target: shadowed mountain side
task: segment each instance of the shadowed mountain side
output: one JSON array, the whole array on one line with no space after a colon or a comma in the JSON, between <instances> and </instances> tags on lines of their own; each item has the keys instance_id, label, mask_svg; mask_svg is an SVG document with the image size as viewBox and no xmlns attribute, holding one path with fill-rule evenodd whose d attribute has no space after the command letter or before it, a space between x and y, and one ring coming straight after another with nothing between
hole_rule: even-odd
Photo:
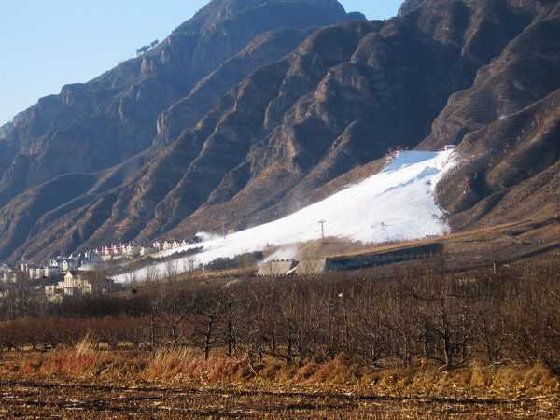
<instances>
[{"instance_id":1,"label":"shadowed mountain side","mask_svg":"<svg viewBox=\"0 0 560 420\"><path fill-rule=\"evenodd\" d=\"M506 48L498 58L480 70L472 87L451 97L447 106L435 123L431 134L420 146L426 150L449 143L455 143L464 161L440 186L440 202L453 214L452 221L455 229L515 220L530 217L550 217L559 213L558 162L560 155L560 8L557 4L543 7L542 15Z\"/></svg>"},{"instance_id":2,"label":"shadowed mountain side","mask_svg":"<svg viewBox=\"0 0 560 420\"><path fill-rule=\"evenodd\" d=\"M57 178L49 183L33 189L19 196L0 210L0 220L9 220L9 223L2 223L0 229L0 249L4 250L8 250L16 247L20 244L32 239L29 234L30 228L40 216L63 204L85 192L92 186L95 181L95 177L88 175L68 175ZM0 258L7 258L7 252L0 253Z\"/></svg>"},{"instance_id":3,"label":"shadowed mountain side","mask_svg":"<svg viewBox=\"0 0 560 420\"><path fill-rule=\"evenodd\" d=\"M458 150L462 155L470 157L440 185L439 194L441 202L453 215L451 219L453 226L458 229L502 223L532 217L552 217L560 215L560 165L560 90L556 90L539 102L506 118L497 121L467 136L461 143Z\"/></svg>"},{"instance_id":4,"label":"shadowed mountain side","mask_svg":"<svg viewBox=\"0 0 560 420\"><path fill-rule=\"evenodd\" d=\"M291 52L305 38L309 31L286 30L266 33L254 39L247 47L230 59L219 65L217 69L200 81L192 90L187 97L179 101L163 112L158 121L158 136L156 142L161 143L166 143L174 139L185 129L193 126L208 112L219 103L220 98L224 95L233 87L256 69L274 62Z\"/></svg>"}]
</instances>

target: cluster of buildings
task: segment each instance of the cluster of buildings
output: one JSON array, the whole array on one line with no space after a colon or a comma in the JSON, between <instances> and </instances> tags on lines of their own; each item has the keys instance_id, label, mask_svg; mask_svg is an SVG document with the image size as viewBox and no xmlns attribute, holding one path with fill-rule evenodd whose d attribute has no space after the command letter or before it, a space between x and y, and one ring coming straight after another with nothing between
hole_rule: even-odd
<instances>
[{"instance_id":1,"label":"cluster of buildings","mask_svg":"<svg viewBox=\"0 0 560 420\"><path fill-rule=\"evenodd\" d=\"M168 242L170 241L158 242L154 242L153 245L154 249L158 250L159 251L163 251L176 249L184 247L186 247L191 244L195 243L199 240L195 240L194 242L190 242L184 241L180 242L176 241Z\"/></svg>"},{"instance_id":2,"label":"cluster of buildings","mask_svg":"<svg viewBox=\"0 0 560 420\"><path fill-rule=\"evenodd\" d=\"M195 242L188 242L184 239L182 242L176 241L159 241L155 242L150 245L124 244L116 244L99 248L92 251L91 253L97 255L104 261L108 261L122 259L133 259L146 257L157 253L163 251L171 250L185 247Z\"/></svg>"},{"instance_id":3,"label":"cluster of buildings","mask_svg":"<svg viewBox=\"0 0 560 420\"><path fill-rule=\"evenodd\" d=\"M21 263L18 270L32 280L39 280L59 275L74 270L82 272L97 271L101 270L106 267L108 262L121 260L141 258L149 256L157 253L163 251L185 247L189 244L186 240L181 242L175 241L164 241L162 242L155 242L151 245L123 244L116 244L108 246L104 246L94 250L78 254L73 254L69 256L61 256L51 259L46 263L42 265L35 265L27 263ZM0 271L0 280L2 280L2 271Z\"/></svg>"},{"instance_id":4,"label":"cluster of buildings","mask_svg":"<svg viewBox=\"0 0 560 420\"><path fill-rule=\"evenodd\" d=\"M114 264L118 264L120 260L129 260L146 257L161 252L186 247L190 244L201 242L197 237L190 241L167 241L155 242L149 245L139 245L130 243L105 246L86 252L53 258L40 265L22 262L16 268L5 265L0 265L0 299L7 298L11 286L24 280L31 280L33 289L43 289L47 299L51 302L61 302L65 299L91 295L102 295L107 294L116 289L114 282L99 274Z\"/></svg>"},{"instance_id":5,"label":"cluster of buildings","mask_svg":"<svg viewBox=\"0 0 560 420\"><path fill-rule=\"evenodd\" d=\"M91 252L86 252L81 254L73 254L67 257L60 256L49 260L49 261L42 265L36 265L23 262L19 264L19 271L32 280L38 280L55 277L72 270L87 271L96 271L103 267L103 261L101 257L95 253Z\"/></svg>"},{"instance_id":6,"label":"cluster of buildings","mask_svg":"<svg viewBox=\"0 0 560 420\"><path fill-rule=\"evenodd\" d=\"M83 272L98 271L106 268L108 262L129 259L143 258L160 252L187 247L188 245L200 242L199 238L195 238L190 241L158 241L148 245L139 245L130 243L124 244L116 244L108 246L104 246L94 250L68 256L61 256L51 259L44 264L40 265L31 264L23 262L19 265L18 270L13 270L6 266L0 266L0 282L7 283L16 281L16 275L18 271L31 280L39 280L59 276L69 271L78 271Z\"/></svg>"},{"instance_id":7,"label":"cluster of buildings","mask_svg":"<svg viewBox=\"0 0 560 420\"><path fill-rule=\"evenodd\" d=\"M42 295L49 301L55 303L60 303L69 298L105 295L116 289L114 282L95 271L105 262L95 253L87 252L67 257L59 257L51 259L43 265L34 265L24 262L20 263L18 267L14 268L4 265L0 266L0 299L10 299L11 291L15 286L27 288L32 294L38 298Z\"/></svg>"},{"instance_id":8,"label":"cluster of buildings","mask_svg":"<svg viewBox=\"0 0 560 420\"><path fill-rule=\"evenodd\" d=\"M101 296L106 295L115 290L116 286L113 281L102 276L95 276L90 274L82 273L75 271L69 271L64 274L63 279L55 284L45 286L45 294L48 301L54 303L60 303L69 298L76 298L86 296Z\"/></svg>"},{"instance_id":9,"label":"cluster of buildings","mask_svg":"<svg viewBox=\"0 0 560 420\"><path fill-rule=\"evenodd\" d=\"M104 261L108 261L120 259L132 259L140 257L144 257L157 252L154 248L147 246L143 246L132 244L116 244L109 246L105 246L98 249L92 251L92 253L100 257Z\"/></svg>"}]
</instances>

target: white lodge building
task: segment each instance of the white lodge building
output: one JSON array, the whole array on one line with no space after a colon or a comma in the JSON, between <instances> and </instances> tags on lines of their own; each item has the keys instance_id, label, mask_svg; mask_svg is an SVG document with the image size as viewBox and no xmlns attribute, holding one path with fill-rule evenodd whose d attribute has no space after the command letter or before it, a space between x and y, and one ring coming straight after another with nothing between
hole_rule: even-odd
<instances>
[{"instance_id":1,"label":"white lodge building","mask_svg":"<svg viewBox=\"0 0 560 420\"><path fill-rule=\"evenodd\" d=\"M85 278L80 274L75 271L68 271L64 276L63 281L62 281L55 285L45 287L45 293L48 300L53 301L61 301L66 298L78 297L88 295L101 295L109 293L112 288L113 284L110 280L102 279L92 279Z\"/></svg>"},{"instance_id":2,"label":"white lodge building","mask_svg":"<svg viewBox=\"0 0 560 420\"><path fill-rule=\"evenodd\" d=\"M84 279L78 274L68 271L64 276L62 283L63 292L65 296L69 296L88 295L92 294L92 286L90 282Z\"/></svg>"}]
</instances>

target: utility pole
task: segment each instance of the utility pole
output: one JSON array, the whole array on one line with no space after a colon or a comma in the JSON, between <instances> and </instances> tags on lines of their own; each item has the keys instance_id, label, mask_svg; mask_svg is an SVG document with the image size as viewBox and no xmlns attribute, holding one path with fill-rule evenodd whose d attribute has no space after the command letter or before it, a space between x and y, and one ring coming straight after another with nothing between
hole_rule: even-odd
<instances>
[{"instance_id":1,"label":"utility pole","mask_svg":"<svg viewBox=\"0 0 560 420\"><path fill-rule=\"evenodd\" d=\"M324 243L325 237L325 226L327 222L326 220L322 220L318 222L321 226L321 239Z\"/></svg>"},{"instance_id":2,"label":"utility pole","mask_svg":"<svg viewBox=\"0 0 560 420\"><path fill-rule=\"evenodd\" d=\"M556 194L556 214L554 215L556 218L557 223L560 216L560 195Z\"/></svg>"}]
</instances>

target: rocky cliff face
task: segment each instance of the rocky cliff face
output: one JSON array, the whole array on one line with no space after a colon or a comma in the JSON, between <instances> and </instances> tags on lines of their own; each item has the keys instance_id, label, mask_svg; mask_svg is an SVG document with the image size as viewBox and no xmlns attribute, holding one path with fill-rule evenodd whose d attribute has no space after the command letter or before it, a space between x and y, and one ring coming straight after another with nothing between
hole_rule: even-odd
<instances>
[{"instance_id":1,"label":"rocky cliff face","mask_svg":"<svg viewBox=\"0 0 560 420\"><path fill-rule=\"evenodd\" d=\"M281 1L240 1L214 0L191 20L178 28L159 45L137 59L126 62L89 83L64 86L60 94L43 98L33 107L23 112L15 119L13 129L4 141L11 149L2 153L11 159L13 164L4 169L0 183L0 205L28 187L33 187L64 173L81 173L101 170L119 163L149 147L156 135L156 120L163 110L187 95L196 84L245 48L256 37L269 31L295 30L315 27L344 20L349 18L337 1L301 0L285 4ZM303 36L292 33L288 36L275 35L274 49L264 42L253 46L253 53L246 61L244 69L239 66L231 72L222 72L222 83L216 91L209 88L214 97L220 97L252 70L251 64L260 65L278 60L297 45ZM203 113L214 104L209 98L198 110Z\"/></svg>"},{"instance_id":2,"label":"rocky cliff face","mask_svg":"<svg viewBox=\"0 0 560 420\"><path fill-rule=\"evenodd\" d=\"M490 63L480 69L471 87L452 96L443 112L434 123L432 132L421 146L429 149L451 143L458 144L463 161L457 170L442 184L440 194L441 202L452 214L452 222L456 228L502 223L535 216L550 217L560 214L559 181L560 127L560 5L555 2L529 3L540 15Z\"/></svg>"},{"instance_id":3,"label":"rocky cliff face","mask_svg":"<svg viewBox=\"0 0 560 420\"><path fill-rule=\"evenodd\" d=\"M345 14L337 1L224 1L212 3L144 58L123 65L93 82L111 86L113 97L101 89L91 96L90 85L74 87L23 115L2 147L21 147L1 178L5 204L0 210L0 256L44 257L55 251L67 251L119 241L185 237L203 229L241 228L283 216L351 181L379 169L378 160L394 147L438 148L455 143L466 160L441 186L441 202L452 214L452 222L460 229L479 223L495 223L505 217L523 217L541 208L552 196L546 192L556 184L558 160L558 76L560 27L556 2L511 0L430 0L405 2L399 17L386 22L353 21L310 31L308 27L357 18ZM111 144L97 138L112 125L95 117L80 120L82 132L40 129L63 121L67 106L90 110L116 97L131 99L120 90L137 70L133 98L123 109L116 125ZM84 158L63 160L65 167L40 171L45 150L69 151ZM114 149L110 161L100 156L99 145ZM147 135L137 121L158 121ZM173 86L159 103L152 96L161 97L161 85ZM62 189L69 195L44 194Z\"/></svg>"},{"instance_id":4,"label":"rocky cliff face","mask_svg":"<svg viewBox=\"0 0 560 420\"><path fill-rule=\"evenodd\" d=\"M361 17L348 15L336 0L251 1L214 0L191 20L180 26L159 45L136 59L121 64L114 69L88 83L65 86L60 94L43 98L34 106L18 115L0 140L0 207L9 206L0 210L9 213L10 201L27 189L37 187L62 175L77 175L105 170L126 161L139 153L150 154L163 139L170 138L197 120L180 118L180 126L172 135L164 121L173 120L175 102L184 113L203 115L213 107L219 98L256 68L277 61L298 45L312 28ZM4 234L0 240L0 258L12 249L14 242L6 237L5 226L0 226ZM17 244L26 238L33 225L19 223ZM167 108L158 128L157 120ZM188 101L197 103L194 112ZM171 132L178 125L169 124Z\"/></svg>"},{"instance_id":5,"label":"rocky cliff face","mask_svg":"<svg viewBox=\"0 0 560 420\"><path fill-rule=\"evenodd\" d=\"M399 16L404 16L405 14L413 12L423 6L424 0L405 0L401 6L399 10Z\"/></svg>"}]
</instances>

